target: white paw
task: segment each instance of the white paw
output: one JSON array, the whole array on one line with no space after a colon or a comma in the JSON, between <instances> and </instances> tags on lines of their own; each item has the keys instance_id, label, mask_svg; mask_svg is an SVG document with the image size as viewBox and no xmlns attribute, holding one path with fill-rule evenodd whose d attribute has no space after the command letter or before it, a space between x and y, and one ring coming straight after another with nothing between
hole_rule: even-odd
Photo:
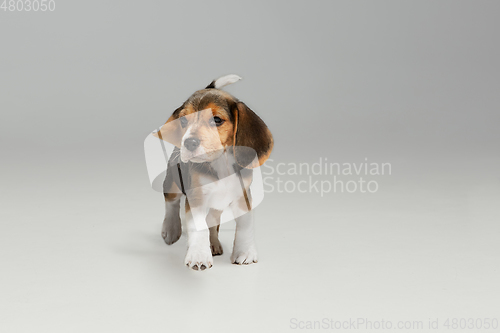
<instances>
[{"instance_id":1,"label":"white paw","mask_svg":"<svg viewBox=\"0 0 500 333\"><path fill-rule=\"evenodd\" d=\"M190 268L194 270L204 270L212 267L213 263L213 259L211 250L208 246L207 248L202 250L189 248L185 258L185 264Z\"/></svg>"},{"instance_id":2,"label":"white paw","mask_svg":"<svg viewBox=\"0 0 500 333\"><path fill-rule=\"evenodd\" d=\"M233 252L231 256L231 263L236 264L242 265L243 264L250 264L255 263L258 261L257 252L254 246L251 247L244 250L242 249L234 249Z\"/></svg>"}]
</instances>

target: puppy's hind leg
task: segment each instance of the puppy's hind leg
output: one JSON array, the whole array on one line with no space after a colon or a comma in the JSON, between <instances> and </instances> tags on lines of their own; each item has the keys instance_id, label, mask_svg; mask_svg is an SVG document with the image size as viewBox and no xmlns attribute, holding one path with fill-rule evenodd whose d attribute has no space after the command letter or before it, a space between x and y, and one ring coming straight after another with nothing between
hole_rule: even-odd
<instances>
[{"instance_id":1,"label":"puppy's hind leg","mask_svg":"<svg viewBox=\"0 0 500 333\"><path fill-rule=\"evenodd\" d=\"M163 222L161 235L164 240L166 244L170 245L176 242L180 237L182 233L182 229L180 215L180 200L183 194L177 193L165 193L165 205L166 209L164 221Z\"/></svg>"},{"instance_id":2,"label":"puppy's hind leg","mask_svg":"<svg viewBox=\"0 0 500 333\"><path fill-rule=\"evenodd\" d=\"M220 225L220 218L222 211L211 209L207 217L207 223L209 227L210 233L210 244L212 255L214 256L223 254L223 250L218 237Z\"/></svg>"}]
</instances>

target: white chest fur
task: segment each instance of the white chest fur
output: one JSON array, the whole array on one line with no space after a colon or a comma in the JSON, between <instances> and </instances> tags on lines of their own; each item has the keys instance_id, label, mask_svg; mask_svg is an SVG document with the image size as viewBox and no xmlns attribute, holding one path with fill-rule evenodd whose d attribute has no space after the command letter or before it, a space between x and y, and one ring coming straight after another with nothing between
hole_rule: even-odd
<instances>
[{"instance_id":1,"label":"white chest fur","mask_svg":"<svg viewBox=\"0 0 500 333\"><path fill-rule=\"evenodd\" d=\"M240 216L248 212L248 208L244 203L244 196L252 181L252 177L248 177L248 171L244 179L239 172L235 172L233 166L235 162L230 157L224 156L211 164L218 175L218 179L209 175L198 175L197 180L198 186L186 192L186 193L197 229L201 229L206 228L206 218L211 208L225 213L223 220L230 219ZM248 198L251 198L250 193L246 193Z\"/></svg>"}]
</instances>

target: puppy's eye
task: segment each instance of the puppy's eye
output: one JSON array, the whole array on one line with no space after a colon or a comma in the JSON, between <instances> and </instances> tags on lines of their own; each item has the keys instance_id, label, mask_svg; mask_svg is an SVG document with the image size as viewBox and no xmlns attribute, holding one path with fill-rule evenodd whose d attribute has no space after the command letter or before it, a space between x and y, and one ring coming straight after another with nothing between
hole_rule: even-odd
<instances>
[{"instance_id":1,"label":"puppy's eye","mask_svg":"<svg viewBox=\"0 0 500 333\"><path fill-rule=\"evenodd\" d=\"M213 117L210 121L211 124L217 126L219 126L224 123L224 120L219 117L215 116L216 117Z\"/></svg>"},{"instance_id":2,"label":"puppy's eye","mask_svg":"<svg viewBox=\"0 0 500 333\"><path fill-rule=\"evenodd\" d=\"M180 121L181 125L183 128L187 125L188 121L185 117L181 117L183 118L180 118Z\"/></svg>"}]
</instances>

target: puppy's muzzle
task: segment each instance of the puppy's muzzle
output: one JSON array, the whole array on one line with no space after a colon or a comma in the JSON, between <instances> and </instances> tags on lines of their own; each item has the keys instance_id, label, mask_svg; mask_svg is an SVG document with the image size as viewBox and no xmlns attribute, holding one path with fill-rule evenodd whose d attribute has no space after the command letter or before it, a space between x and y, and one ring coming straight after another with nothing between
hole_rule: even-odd
<instances>
[{"instance_id":1,"label":"puppy's muzzle","mask_svg":"<svg viewBox=\"0 0 500 333\"><path fill-rule=\"evenodd\" d=\"M187 147L185 148L192 152L198 148L200 144L200 140L198 138L192 137L191 138L187 138L184 142L184 146Z\"/></svg>"}]
</instances>

